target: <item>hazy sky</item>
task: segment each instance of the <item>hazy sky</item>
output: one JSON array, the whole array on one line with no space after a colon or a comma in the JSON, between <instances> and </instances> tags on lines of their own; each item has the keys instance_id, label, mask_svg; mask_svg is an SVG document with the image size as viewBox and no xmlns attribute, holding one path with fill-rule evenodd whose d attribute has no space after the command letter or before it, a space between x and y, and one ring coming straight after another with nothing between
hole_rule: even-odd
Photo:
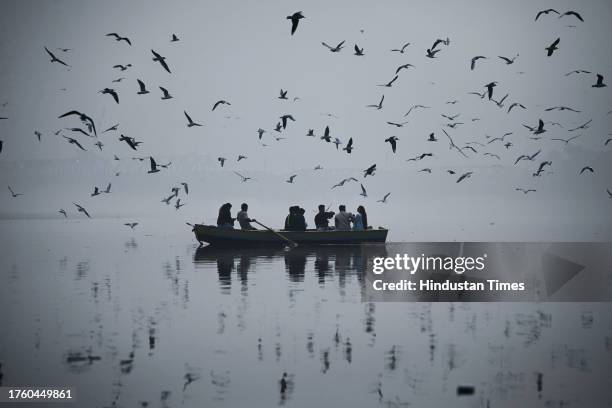
<instances>
[{"instance_id":1,"label":"hazy sky","mask_svg":"<svg viewBox=\"0 0 612 408\"><path fill-rule=\"evenodd\" d=\"M313 1L217 2L21 1L5 2L0 19L0 104L0 116L10 117L0 122L0 139L5 140L0 163L7 170L1 180L26 190L38 177L23 179L19 165L30 159L77 159L85 163L93 161L117 168L134 168L129 157L153 155L159 162L189 160L179 176L218 169L217 156L229 158L224 169L250 175L264 173L245 199L257 199L257 193L292 197L287 187L330 197L329 188L340 179L328 169L343 169L348 176L376 162L381 172L365 185L379 196L390 190L398 197L413 185L427 183L425 194L439 196L442 189L450 200L464 185L481 183L474 195L484 196L501 184L512 196L516 181L543 191L549 183L570 200L589 183L596 213L605 218L611 209L604 189L612 187L611 143L603 147L612 122L610 88L592 88L597 72L612 82L612 62L608 45L612 6L607 0L583 2L481 1ZM83 152L51 132L80 124L76 119L56 119L62 113L76 108L93 116L99 131L119 122L119 131L98 135L105 148L99 152L92 139L63 132L80 140L89 151ZM467 159L450 149L441 129L445 128L462 147L468 141L488 142L485 135L500 136L509 131L510 149L497 142L469 153ZM355 149L351 156L316 138L304 137L310 127L320 136L326 124L345 143L353 136ZM483 85L497 80L494 100L509 94L503 109L467 92L484 90ZM560 123L564 128L547 123L543 140L531 140L523 124L535 125L539 118ZM551 6L562 12L575 9L586 21L549 14L534 22L537 11ZM436 39L449 37L450 46L443 46L435 59L425 58L425 51ZM288 113L296 118L281 135L272 130L280 115ZM120 132L144 142L136 153L117 140ZM293 37L286 16L300 9L305 16ZM553 160L552 175L531 178L541 160ZM444 172L449 168L476 173L457 187L455 177ZM172 75L151 59L151 48L166 56ZM541 150L538 160L513 166L516 156ZM402 70L392 88L376 86L391 81L398 66L409 62L416 67ZM242 189L239 178L226 170L218 180ZM44 46L71 65L70 69L49 61ZM119 93L120 105L97 91L110 86ZM448 128L442 114L460 114L457 129ZM132 47L104 35L112 31L131 38ZM333 46L344 39L346 48L334 54L321 45L322 40ZM143 184L159 182L146 174L147 164L138 162ZM546 108L563 104L582 112L545 112ZM549 59L544 49L560 36L559 50ZM183 109L204 127L187 129ZM393 135L400 138L395 156L384 139ZM136 79L142 79L152 93L138 96ZM435 156L419 162L404 161L425 151ZM167 88L175 99L161 101L158 86ZM566 131L593 118L589 130L570 132ZM402 117L415 103L432 107ZM597 173L578 177L580 168L591 164ZM520 102L528 108L505 113L511 102ZM475 55L488 56L470 71L470 59ZM212 105L221 98L232 103L211 112ZM588 69L592 74L563 76L573 69ZM366 48L364 57L353 56L353 44ZM518 55L515 64L507 65L497 57ZM582 134L568 145L550 138L565 138ZM111 66L129 63L134 66L122 73ZM364 107L378 102L385 95L383 110ZM409 122L402 129L387 125L386 121ZM295 186L283 182L290 174L298 174ZM405 54L389 52L409 41ZM281 87L289 92L287 102L277 98ZM261 146L256 130L260 127L267 130ZM14 207L8 195L0 201L5 208ZM417 174L419 168L432 167L432 175ZM440 140L435 143L425 141L432 131ZM326 170L315 174L310 170L320 163ZM92 184L104 182L84 177L79 181ZM225 190L211 182L207 191ZM33 131L42 131L42 143L37 141ZM170 43L171 33L176 33L181 41ZM484 151L497 154L502 160L483 155ZM386 171L393 172L394 178L380 177ZM497 179L482 181L492 171ZM236 164L237 154L249 157ZM114 153L123 161L110 163ZM287 137L278 143L272 136ZM119 84L110 81L124 76ZM57 48L71 48L66 54Z\"/></svg>"}]
</instances>

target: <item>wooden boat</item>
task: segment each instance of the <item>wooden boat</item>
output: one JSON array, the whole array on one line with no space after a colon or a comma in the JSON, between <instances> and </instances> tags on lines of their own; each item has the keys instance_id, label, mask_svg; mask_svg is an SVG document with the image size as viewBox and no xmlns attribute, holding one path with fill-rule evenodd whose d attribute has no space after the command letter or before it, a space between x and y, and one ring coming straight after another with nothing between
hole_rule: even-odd
<instances>
[{"instance_id":1,"label":"wooden boat","mask_svg":"<svg viewBox=\"0 0 612 408\"><path fill-rule=\"evenodd\" d=\"M335 230L321 231L317 230L295 231L275 231L263 229L259 230L246 230L227 228L220 228L216 226L196 224L193 229L197 240L202 244L207 243L214 246L236 247L237 248L249 246L279 246L286 245L290 240L300 245L307 245L379 243L384 243L387 236L388 230L383 228L358 231L339 231Z\"/></svg>"}]
</instances>

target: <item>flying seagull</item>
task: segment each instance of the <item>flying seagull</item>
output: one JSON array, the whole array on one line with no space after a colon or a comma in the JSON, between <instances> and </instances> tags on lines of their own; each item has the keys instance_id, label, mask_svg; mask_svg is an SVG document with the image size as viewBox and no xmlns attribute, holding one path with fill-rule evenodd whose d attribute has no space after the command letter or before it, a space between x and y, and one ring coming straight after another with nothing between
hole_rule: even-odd
<instances>
[{"instance_id":1,"label":"flying seagull","mask_svg":"<svg viewBox=\"0 0 612 408\"><path fill-rule=\"evenodd\" d=\"M221 166L222 167L223 167L226 160L226 158L222 157L218 157L217 159L219 162Z\"/></svg>"},{"instance_id":2,"label":"flying seagull","mask_svg":"<svg viewBox=\"0 0 612 408\"><path fill-rule=\"evenodd\" d=\"M538 170L534 173L533 174L534 177L539 177L543 171L544 167L548 165L549 166L553 165L551 161L543 161L539 166Z\"/></svg>"},{"instance_id":3,"label":"flying seagull","mask_svg":"<svg viewBox=\"0 0 612 408\"><path fill-rule=\"evenodd\" d=\"M539 17L543 14L549 15L548 14L552 12L559 14L559 12L553 9L548 9L546 10L542 10L538 12L535 18L535 21L537 21Z\"/></svg>"},{"instance_id":4,"label":"flying seagull","mask_svg":"<svg viewBox=\"0 0 612 408\"><path fill-rule=\"evenodd\" d=\"M552 138L549 140L561 141L565 142L566 145L569 144L570 141L577 138L581 136L582 135L576 135L567 139L559 138Z\"/></svg>"},{"instance_id":5,"label":"flying seagull","mask_svg":"<svg viewBox=\"0 0 612 408\"><path fill-rule=\"evenodd\" d=\"M246 177L235 171L233 172L240 177L242 182L245 182L252 179L251 177Z\"/></svg>"},{"instance_id":6,"label":"flying seagull","mask_svg":"<svg viewBox=\"0 0 612 408\"><path fill-rule=\"evenodd\" d=\"M547 111L554 111L552 110L564 111L566 110L577 113L580 113L581 111L576 110L572 108L564 106L554 106L556 107L551 107L544 110Z\"/></svg>"},{"instance_id":7,"label":"flying seagull","mask_svg":"<svg viewBox=\"0 0 612 408\"><path fill-rule=\"evenodd\" d=\"M108 88L104 88L103 90L99 91L99 92L103 94L107 94L111 95L117 104L119 104L119 98L117 93L114 89Z\"/></svg>"},{"instance_id":8,"label":"flying seagull","mask_svg":"<svg viewBox=\"0 0 612 408\"><path fill-rule=\"evenodd\" d=\"M116 124L112 126L102 132L103 133L105 133L111 131L116 131L118 128L119 124Z\"/></svg>"},{"instance_id":9,"label":"flying seagull","mask_svg":"<svg viewBox=\"0 0 612 408\"><path fill-rule=\"evenodd\" d=\"M496 85L497 87L497 82L493 81L485 85L485 88L487 88L487 92L488 98L490 101L493 95L493 89Z\"/></svg>"},{"instance_id":10,"label":"flying seagull","mask_svg":"<svg viewBox=\"0 0 612 408\"><path fill-rule=\"evenodd\" d=\"M137 80L139 87L139 91L136 93L140 95L148 94L149 92L146 88L146 87L143 81L139 79L137 79Z\"/></svg>"},{"instance_id":11,"label":"flying seagull","mask_svg":"<svg viewBox=\"0 0 612 408\"><path fill-rule=\"evenodd\" d=\"M565 16L573 16L575 17L582 22L584 22L584 21L580 14L574 11L566 11L566 12L560 15L559 18L561 18Z\"/></svg>"},{"instance_id":12,"label":"flying seagull","mask_svg":"<svg viewBox=\"0 0 612 408\"><path fill-rule=\"evenodd\" d=\"M130 45L131 46L132 44L129 38L118 35L119 34L112 32L114 33L109 33L105 36L114 37L116 41L124 41Z\"/></svg>"},{"instance_id":13,"label":"flying seagull","mask_svg":"<svg viewBox=\"0 0 612 408\"><path fill-rule=\"evenodd\" d=\"M296 176L297 178L297 175L292 175L285 181L288 183L293 183Z\"/></svg>"},{"instance_id":14,"label":"flying seagull","mask_svg":"<svg viewBox=\"0 0 612 408\"><path fill-rule=\"evenodd\" d=\"M121 141L125 141L128 145L128 146L134 150L137 150L137 146L143 142L137 142L134 138L122 135L121 135L119 139Z\"/></svg>"},{"instance_id":15,"label":"flying seagull","mask_svg":"<svg viewBox=\"0 0 612 408\"><path fill-rule=\"evenodd\" d=\"M184 115L185 115L188 121L187 127L189 128L195 126L202 126L201 124L194 122L191 118L187 113L188 112L184 111Z\"/></svg>"},{"instance_id":16,"label":"flying seagull","mask_svg":"<svg viewBox=\"0 0 612 408\"><path fill-rule=\"evenodd\" d=\"M242 155L238 155L237 159L237 163L238 162L243 159L247 159L249 157Z\"/></svg>"},{"instance_id":17,"label":"flying seagull","mask_svg":"<svg viewBox=\"0 0 612 408\"><path fill-rule=\"evenodd\" d=\"M147 172L150 174L155 173L160 171L157 167L157 166L156 162L152 156L150 158L150 170Z\"/></svg>"},{"instance_id":18,"label":"flying seagull","mask_svg":"<svg viewBox=\"0 0 612 408\"><path fill-rule=\"evenodd\" d=\"M283 90L281 87L280 92L280 94L278 98L279 99L284 99L284 100L288 99L287 96L287 92L289 91Z\"/></svg>"},{"instance_id":19,"label":"flying seagull","mask_svg":"<svg viewBox=\"0 0 612 408\"><path fill-rule=\"evenodd\" d=\"M346 146L342 149L345 151L350 155L353 149L353 138L351 137L348 142Z\"/></svg>"},{"instance_id":20,"label":"flying seagull","mask_svg":"<svg viewBox=\"0 0 612 408\"><path fill-rule=\"evenodd\" d=\"M366 107L372 107L377 109L378 110L382 109L384 98L385 97L384 94L383 94L379 103L380 104L374 105L375 104L370 105L366 105Z\"/></svg>"},{"instance_id":21,"label":"flying seagull","mask_svg":"<svg viewBox=\"0 0 612 408\"><path fill-rule=\"evenodd\" d=\"M396 70L395 74L397 75L402 69L408 69L410 67L414 67L414 65L408 63L406 64L400 65Z\"/></svg>"},{"instance_id":22,"label":"flying seagull","mask_svg":"<svg viewBox=\"0 0 612 408\"><path fill-rule=\"evenodd\" d=\"M533 189L517 188L519 187L515 188L515 191L520 191L524 193L524 194L528 194L530 192L537 192L535 191L537 190Z\"/></svg>"},{"instance_id":23,"label":"flying seagull","mask_svg":"<svg viewBox=\"0 0 612 408\"><path fill-rule=\"evenodd\" d=\"M296 32L300 19L301 19L305 18L300 10L291 15L285 18L291 20L292 25L291 30L291 35L292 35Z\"/></svg>"},{"instance_id":24,"label":"flying seagull","mask_svg":"<svg viewBox=\"0 0 612 408\"><path fill-rule=\"evenodd\" d=\"M163 96L161 98L162 100L166 100L171 99L173 98L171 94L170 94L166 88L159 86L159 89L163 92Z\"/></svg>"},{"instance_id":25,"label":"flying seagull","mask_svg":"<svg viewBox=\"0 0 612 408\"><path fill-rule=\"evenodd\" d=\"M398 75L395 75L395 76L392 80L385 84L380 84L377 86L387 87L391 87L394 82L398 79Z\"/></svg>"},{"instance_id":26,"label":"flying seagull","mask_svg":"<svg viewBox=\"0 0 612 408\"><path fill-rule=\"evenodd\" d=\"M596 84L593 84L592 87L599 88L608 86L602 82L604 78L601 74L597 74L597 80Z\"/></svg>"},{"instance_id":27,"label":"flying seagull","mask_svg":"<svg viewBox=\"0 0 612 408\"><path fill-rule=\"evenodd\" d=\"M408 159L405 161L419 161L425 158L426 157L433 157L433 154L431 153L423 153L419 155L418 155L413 158Z\"/></svg>"},{"instance_id":28,"label":"flying seagull","mask_svg":"<svg viewBox=\"0 0 612 408\"><path fill-rule=\"evenodd\" d=\"M594 172L593 168L589 166L586 166L582 168L579 173L580 175L584 173L586 171L590 171L588 172L594 173Z\"/></svg>"},{"instance_id":29,"label":"flying seagull","mask_svg":"<svg viewBox=\"0 0 612 408\"><path fill-rule=\"evenodd\" d=\"M361 185L360 183L361 191L360 195L364 197L365 198L367 197L367 193L365 188L362 183Z\"/></svg>"},{"instance_id":30,"label":"flying seagull","mask_svg":"<svg viewBox=\"0 0 612 408\"><path fill-rule=\"evenodd\" d=\"M435 56L440 50L427 49L426 52L426 57L431 58L436 58Z\"/></svg>"},{"instance_id":31,"label":"flying seagull","mask_svg":"<svg viewBox=\"0 0 612 408\"><path fill-rule=\"evenodd\" d=\"M172 35L171 42L176 42L180 40L177 36L177 35L173 33Z\"/></svg>"},{"instance_id":32,"label":"flying seagull","mask_svg":"<svg viewBox=\"0 0 612 408\"><path fill-rule=\"evenodd\" d=\"M60 209L58 212L61 214L63 214L65 218L67 218L67 214L65 210L64 209Z\"/></svg>"},{"instance_id":33,"label":"flying seagull","mask_svg":"<svg viewBox=\"0 0 612 408\"><path fill-rule=\"evenodd\" d=\"M449 140L450 144L449 148L453 148L457 150L461 155L467 158L468 157L454 142L448 133L443 129L442 130L445 134Z\"/></svg>"},{"instance_id":34,"label":"flying seagull","mask_svg":"<svg viewBox=\"0 0 612 408\"><path fill-rule=\"evenodd\" d=\"M373 176L376 170L376 164L373 164L373 165L364 170L363 169L364 175L363 177L366 178L368 175Z\"/></svg>"},{"instance_id":35,"label":"flying seagull","mask_svg":"<svg viewBox=\"0 0 612 408\"><path fill-rule=\"evenodd\" d=\"M411 43L407 42L409 43L405 43L400 49L392 49L391 52L398 52L403 54L405 50L405 48L411 44Z\"/></svg>"},{"instance_id":36,"label":"flying seagull","mask_svg":"<svg viewBox=\"0 0 612 408\"><path fill-rule=\"evenodd\" d=\"M470 176L474 173L472 172L466 172L457 179L456 183L458 183L467 178L472 177Z\"/></svg>"},{"instance_id":37,"label":"flying seagull","mask_svg":"<svg viewBox=\"0 0 612 408\"><path fill-rule=\"evenodd\" d=\"M334 47L329 46L329 45L324 42L322 42L322 45L326 47L332 52L339 52L343 47L343 45L345 41L344 40L342 41Z\"/></svg>"},{"instance_id":38,"label":"flying seagull","mask_svg":"<svg viewBox=\"0 0 612 408\"><path fill-rule=\"evenodd\" d=\"M592 119L589 120L581 125L575 128L567 130L570 131L574 131L582 129L586 129L590 127L589 125L592 121Z\"/></svg>"},{"instance_id":39,"label":"flying seagull","mask_svg":"<svg viewBox=\"0 0 612 408\"><path fill-rule=\"evenodd\" d=\"M560 41L560 38L557 38L550 46L545 48L547 51L547 55L548 57L552 56L554 51L559 49L557 47Z\"/></svg>"},{"instance_id":40,"label":"flying seagull","mask_svg":"<svg viewBox=\"0 0 612 408\"><path fill-rule=\"evenodd\" d=\"M384 140L385 142L390 144L392 149L392 153L396 153L397 146L397 142L399 139L399 138L395 136L392 136Z\"/></svg>"},{"instance_id":41,"label":"flying seagull","mask_svg":"<svg viewBox=\"0 0 612 408\"><path fill-rule=\"evenodd\" d=\"M69 65L63 61L59 59L46 47L44 47L45 51L48 53L51 58L51 62L56 62L68 67L69 67Z\"/></svg>"},{"instance_id":42,"label":"flying seagull","mask_svg":"<svg viewBox=\"0 0 612 408\"><path fill-rule=\"evenodd\" d=\"M185 193L186 194L188 195L189 194L188 183L184 182L181 182L182 187L183 186Z\"/></svg>"},{"instance_id":43,"label":"flying seagull","mask_svg":"<svg viewBox=\"0 0 612 408\"><path fill-rule=\"evenodd\" d=\"M391 193L389 192L390 193L386 193L382 199L376 201L378 202L385 203L386 205L387 201L387 200Z\"/></svg>"},{"instance_id":44,"label":"flying seagull","mask_svg":"<svg viewBox=\"0 0 612 408\"><path fill-rule=\"evenodd\" d=\"M472 58L471 61L470 69L473 70L474 70L476 62L480 59L487 59L487 57L483 56L476 56Z\"/></svg>"},{"instance_id":45,"label":"flying seagull","mask_svg":"<svg viewBox=\"0 0 612 408\"><path fill-rule=\"evenodd\" d=\"M81 150L86 151L86 150L76 139L64 136L62 136L66 139L67 139L70 144L74 144L81 149Z\"/></svg>"},{"instance_id":46,"label":"flying seagull","mask_svg":"<svg viewBox=\"0 0 612 408\"><path fill-rule=\"evenodd\" d=\"M506 57L502 56L498 56L498 58L502 59L506 64L507 65L509 65L514 63L516 58L520 55L518 53L517 55L511 58Z\"/></svg>"},{"instance_id":47,"label":"flying seagull","mask_svg":"<svg viewBox=\"0 0 612 408\"><path fill-rule=\"evenodd\" d=\"M509 107L507 113L511 113L509 112L515 107L521 107L522 109L526 109L526 107L522 104L517 102L513 102Z\"/></svg>"},{"instance_id":48,"label":"flying seagull","mask_svg":"<svg viewBox=\"0 0 612 408\"><path fill-rule=\"evenodd\" d=\"M526 125L523 124L523 126L530 130L533 134L537 135L546 132L546 131L544 128L544 123L542 119L539 119L538 125L537 128Z\"/></svg>"},{"instance_id":49,"label":"flying seagull","mask_svg":"<svg viewBox=\"0 0 612 408\"><path fill-rule=\"evenodd\" d=\"M113 68L116 68L120 70L120 71L124 71L128 69L130 67L132 67L132 64L129 64L129 63L125 65L119 64L114 65ZM116 81L119 82L121 81Z\"/></svg>"},{"instance_id":50,"label":"flying seagull","mask_svg":"<svg viewBox=\"0 0 612 408\"><path fill-rule=\"evenodd\" d=\"M228 106L232 104L224 100L218 100L213 106L212 111L213 111L221 104L228 105Z\"/></svg>"},{"instance_id":51,"label":"flying seagull","mask_svg":"<svg viewBox=\"0 0 612 408\"><path fill-rule=\"evenodd\" d=\"M81 121L82 122L87 126L89 130L94 132L95 135L97 135L95 125L93 119L87 115L78 111L74 110L72 110L61 115L57 118L62 118L73 115L77 115Z\"/></svg>"},{"instance_id":52,"label":"flying seagull","mask_svg":"<svg viewBox=\"0 0 612 408\"><path fill-rule=\"evenodd\" d=\"M592 72L590 71L580 69L578 70L574 70L567 73L563 76L568 76L574 74L578 74L582 73L589 74Z\"/></svg>"},{"instance_id":53,"label":"flying seagull","mask_svg":"<svg viewBox=\"0 0 612 408\"><path fill-rule=\"evenodd\" d=\"M515 160L514 165L516 165L519 161L524 160L528 160L532 161L534 160L536 156L538 156L541 151L541 149L531 155L521 155Z\"/></svg>"},{"instance_id":54,"label":"flying seagull","mask_svg":"<svg viewBox=\"0 0 612 408\"><path fill-rule=\"evenodd\" d=\"M354 55L359 56L364 56L364 48L359 48L357 44L355 44L354 47Z\"/></svg>"},{"instance_id":55,"label":"flying seagull","mask_svg":"<svg viewBox=\"0 0 612 408\"><path fill-rule=\"evenodd\" d=\"M77 207L77 211L80 212L84 213L88 218L91 218L90 215L85 208L80 205L73 202L73 204Z\"/></svg>"},{"instance_id":56,"label":"flying seagull","mask_svg":"<svg viewBox=\"0 0 612 408\"><path fill-rule=\"evenodd\" d=\"M136 222L133 222L129 223L125 223L122 225L130 227L132 229L133 229L139 224Z\"/></svg>"},{"instance_id":57,"label":"flying seagull","mask_svg":"<svg viewBox=\"0 0 612 408\"><path fill-rule=\"evenodd\" d=\"M266 131L264 129L260 128L259 128L257 132L258 132L258 136L260 140L261 140L261 139L263 135Z\"/></svg>"},{"instance_id":58,"label":"flying seagull","mask_svg":"<svg viewBox=\"0 0 612 408\"><path fill-rule=\"evenodd\" d=\"M330 141L331 143L331 139L329 126L326 126L323 136L321 136L320 140L324 140L329 143Z\"/></svg>"}]
</instances>

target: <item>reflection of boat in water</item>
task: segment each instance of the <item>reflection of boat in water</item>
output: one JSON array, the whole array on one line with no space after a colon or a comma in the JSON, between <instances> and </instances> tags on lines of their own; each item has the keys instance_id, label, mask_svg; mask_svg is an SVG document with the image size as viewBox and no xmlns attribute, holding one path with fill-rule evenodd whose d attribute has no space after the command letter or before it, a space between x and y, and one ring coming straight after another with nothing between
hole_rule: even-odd
<instances>
[{"instance_id":1,"label":"reflection of boat in water","mask_svg":"<svg viewBox=\"0 0 612 408\"><path fill-rule=\"evenodd\" d=\"M317 230L295 231L282 231L276 232L269 230L246 230L226 228L219 228L215 226L197 224L193 227L196 238L200 243L208 243L215 246L223 246L236 248L258 246L284 246L288 241L284 237L298 244L305 245L324 245L374 243L385 243L388 230L383 228L358 231L340 231L336 230L322 231Z\"/></svg>"},{"instance_id":2,"label":"reflection of boat in water","mask_svg":"<svg viewBox=\"0 0 612 408\"><path fill-rule=\"evenodd\" d=\"M365 268L367 255L363 250L386 254L385 245L375 244L356 244L354 245L336 245L300 246L286 250L279 246L250 247L233 249L234 248L211 246L201 246L196 249L194 256L194 263L204 268L212 266L216 267L219 277L219 281L222 287L229 288L234 277L245 285L251 272L273 270L284 270L288 279L294 282L302 282L307 273L314 272L320 284L324 283L327 277L336 275L341 279L346 274L354 274L361 275Z\"/></svg>"}]
</instances>

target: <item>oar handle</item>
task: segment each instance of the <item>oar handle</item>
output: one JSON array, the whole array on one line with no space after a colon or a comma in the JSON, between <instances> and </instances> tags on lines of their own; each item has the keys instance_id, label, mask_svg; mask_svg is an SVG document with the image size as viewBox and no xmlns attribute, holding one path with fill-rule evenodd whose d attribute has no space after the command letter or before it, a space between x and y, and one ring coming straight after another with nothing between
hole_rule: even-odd
<instances>
[{"instance_id":1,"label":"oar handle","mask_svg":"<svg viewBox=\"0 0 612 408\"><path fill-rule=\"evenodd\" d=\"M298 244L278 232L267 226L259 222L259 221L254 220L252 221L259 225L272 232L283 239L291 244L294 248L298 246Z\"/></svg>"}]
</instances>

